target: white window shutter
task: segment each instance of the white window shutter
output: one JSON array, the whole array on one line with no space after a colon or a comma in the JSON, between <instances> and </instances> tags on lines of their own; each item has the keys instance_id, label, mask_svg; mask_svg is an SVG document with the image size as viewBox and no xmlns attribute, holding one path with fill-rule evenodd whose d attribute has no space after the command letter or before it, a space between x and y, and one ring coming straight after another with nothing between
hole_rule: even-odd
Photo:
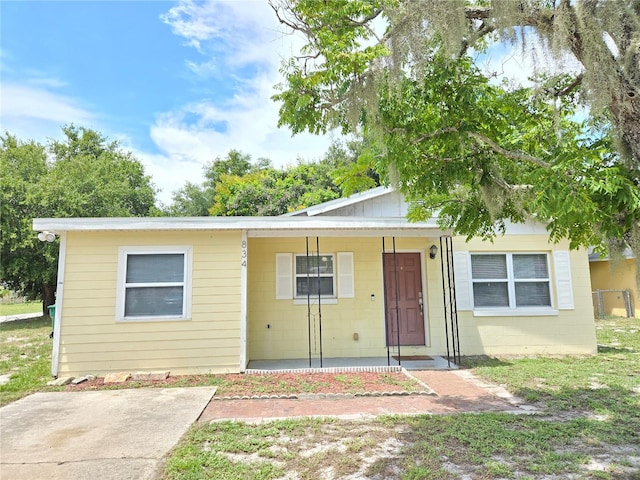
<instances>
[{"instance_id":1,"label":"white window shutter","mask_svg":"<svg viewBox=\"0 0 640 480\"><path fill-rule=\"evenodd\" d=\"M558 304L558 309L575 309L574 301L571 274L570 259L570 255L568 251L554 251L553 255L554 259L556 288Z\"/></svg>"},{"instance_id":2,"label":"white window shutter","mask_svg":"<svg viewBox=\"0 0 640 480\"><path fill-rule=\"evenodd\" d=\"M338 292L338 298L352 298L355 296L354 285L354 271L353 252L337 252Z\"/></svg>"},{"instance_id":3,"label":"white window shutter","mask_svg":"<svg viewBox=\"0 0 640 480\"><path fill-rule=\"evenodd\" d=\"M290 253L276 253L276 299L293 299L293 276L292 272L293 264L293 255Z\"/></svg>"},{"instance_id":4,"label":"white window shutter","mask_svg":"<svg viewBox=\"0 0 640 480\"><path fill-rule=\"evenodd\" d=\"M468 252L453 252L453 258L455 281L456 306L458 311L468 310L472 310L472 306L470 294L470 276L468 258Z\"/></svg>"}]
</instances>

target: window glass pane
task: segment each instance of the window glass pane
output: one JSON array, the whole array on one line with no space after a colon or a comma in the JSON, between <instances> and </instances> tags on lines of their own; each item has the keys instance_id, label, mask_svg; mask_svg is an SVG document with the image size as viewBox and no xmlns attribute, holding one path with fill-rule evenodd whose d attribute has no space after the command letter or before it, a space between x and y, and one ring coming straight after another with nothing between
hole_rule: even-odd
<instances>
[{"instance_id":1,"label":"window glass pane","mask_svg":"<svg viewBox=\"0 0 640 480\"><path fill-rule=\"evenodd\" d=\"M174 282L184 282L184 254L129 254L127 257L127 264L126 283L151 283Z\"/></svg>"},{"instance_id":2,"label":"window glass pane","mask_svg":"<svg viewBox=\"0 0 640 480\"><path fill-rule=\"evenodd\" d=\"M125 302L125 317L146 316L183 315L183 287L136 287L126 289Z\"/></svg>"},{"instance_id":3,"label":"window glass pane","mask_svg":"<svg viewBox=\"0 0 640 480\"><path fill-rule=\"evenodd\" d=\"M306 296L309 294L312 296L318 296L318 277L310 277L308 280L307 277L296 277L296 296ZM320 294L326 296L334 296L333 287L333 277L320 277Z\"/></svg>"},{"instance_id":4,"label":"window glass pane","mask_svg":"<svg viewBox=\"0 0 640 480\"><path fill-rule=\"evenodd\" d=\"M505 282L473 282L474 306L477 307L509 307L508 290L508 284Z\"/></svg>"},{"instance_id":5,"label":"window glass pane","mask_svg":"<svg viewBox=\"0 0 640 480\"><path fill-rule=\"evenodd\" d=\"M514 277L517 279L545 279L549 278L548 272L546 254L519 254L517 255L513 255L513 261Z\"/></svg>"},{"instance_id":6,"label":"window glass pane","mask_svg":"<svg viewBox=\"0 0 640 480\"><path fill-rule=\"evenodd\" d=\"M472 279L507 279L506 255L472 255L471 259L472 263Z\"/></svg>"},{"instance_id":7,"label":"window glass pane","mask_svg":"<svg viewBox=\"0 0 640 480\"><path fill-rule=\"evenodd\" d=\"M530 306L551 306L551 301L550 297L549 284L548 282L515 282L516 304L517 307Z\"/></svg>"},{"instance_id":8,"label":"window glass pane","mask_svg":"<svg viewBox=\"0 0 640 480\"><path fill-rule=\"evenodd\" d=\"M318 275L318 264L319 266L319 273L322 275L333 275L333 256L329 255L320 255L320 257L313 255L307 256L296 256L296 274L301 275L305 275L308 273L311 275Z\"/></svg>"}]
</instances>

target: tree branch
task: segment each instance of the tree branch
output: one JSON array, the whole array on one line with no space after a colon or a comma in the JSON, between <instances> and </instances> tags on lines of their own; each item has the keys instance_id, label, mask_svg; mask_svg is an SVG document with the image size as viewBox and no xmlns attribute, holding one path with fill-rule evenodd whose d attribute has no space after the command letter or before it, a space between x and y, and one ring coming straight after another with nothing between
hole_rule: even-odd
<instances>
[{"instance_id":1,"label":"tree branch","mask_svg":"<svg viewBox=\"0 0 640 480\"><path fill-rule=\"evenodd\" d=\"M412 141L411 144L412 146L434 137L447 133L451 133L459 131L458 127L449 127L441 129L428 133Z\"/></svg>"},{"instance_id":2,"label":"tree branch","mask_svg":"<svg viewBox=\"0 0 640 480\"><path fill-rule=\"evenodd\" d=\"M348 19L352 26L358 27L365 26L371 21L378 17L382 12L383 11L381 8L374 11L368 16L359 21L354 20L350 18Z\"/></svg>"},{"instance_id":3,"label":"tree branch","mask_svg":"<svg viewBox=\"0 0 640 480\"><path fill-rule=\"evenodd\" d=\"M544 168L549 168L550 166L548 163L538 158L522 152L508 150L502 147L489 138L481 134L474 132L468 132L468 135L475 139L477 143L490 147L495 152L513 160L524 161L537 165Z\"/></svg>"},{"instance_id":4,"label":"tree branch","mask_svg":"<svg viewBox=\"0 0 640 480\"><path fill-rule=\"evenodd\" d=\"M273 0L269 0L268 4L274 12L280 24L285 25L294 31L300 31L304 33L309 36L311 36L311 31L307 28L303 28L301 24L289 20L280 14L280 8ZM288 11L292 12L292 9L288 9ZM285 12L287 11L285 8Z\"/></svg>"},{"instance_id":5,"label":"tree branch","mask_svg":"<svg viewBox=\"0 0 640 480\"><path fill-rule=\"evenodd\" d=\"M561 97L566 95L570 93L574 90L582 83L583 77L583 73L580 73L574 80L573 82L561 91L553 93L555 97Z\"/></svg>"},{"instance_id":6,"label":"tree branch","mask_svg":"<svg viewBox=\"0 0 640 480\"><path fill-rule=\"evenodd\" d=\"M465 15L467 19L485 19L493 17L493 7L473 7L467 6L469 7L465 7Z\"/></svg>"}]
</instances>

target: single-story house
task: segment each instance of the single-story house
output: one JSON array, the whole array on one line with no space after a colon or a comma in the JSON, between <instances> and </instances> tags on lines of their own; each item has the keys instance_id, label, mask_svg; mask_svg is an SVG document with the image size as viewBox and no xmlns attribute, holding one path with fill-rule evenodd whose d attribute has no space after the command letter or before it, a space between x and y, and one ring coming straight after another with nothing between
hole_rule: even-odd
<instances>
[{"instance_id":1,"label":"single-story house","mask_svg":"<svg viewBox=\"0 0 640 480\"><path fill-rule=\"evenodd\" d=\"M631 249L627 248L620 259L613 260L607 256L601 256L596 252L589 253L591 284L592 283L594 307L600 316L609 315L640 318L640 293L636 278L636 262Z\"/></svg>"},{"instance_id":2,"label":"single-story house","mask_svg":"<svg viewBox=\"0 0 640 480\"><path fill-rule=\"evenodd\" d=\"M103 374L120 371L170 370L172 374L243 372L252 360L307 359L317 367L318 360L443 355L455 358L460 355L591 354L597 352L587 251L569 251L568 242L550 243L544 226L534 222L509 225L506 233L492 243L475 239L468 242L440 229L434 219L413 224L405 219L407 206L399 192L381 187L280 217L117 218L34 219L34 230L60 236L60 251L52 369L53 375Z\"/></svg>"}]
</instances>

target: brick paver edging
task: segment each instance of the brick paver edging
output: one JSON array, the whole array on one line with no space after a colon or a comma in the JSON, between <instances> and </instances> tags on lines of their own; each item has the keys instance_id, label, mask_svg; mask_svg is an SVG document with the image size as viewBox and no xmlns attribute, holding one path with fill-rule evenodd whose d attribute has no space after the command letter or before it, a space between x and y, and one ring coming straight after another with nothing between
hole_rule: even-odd
<instances>
[{"instance_id":1,"label":"brick paver edging","mask_svg":"<svg viewBox=\"0 0 640 480\"><path fill-rule=\"evenodd\" d=\"M214 396L212 400L218 401L231 400L259 400L282 399L342 399L347 398L370 397L410 396L423 395L437 395L433 390L412 391L373 392L343 393L295 394L271 395L235 396L230 396L218 397Z\"/></svg>"}]
</instances>

